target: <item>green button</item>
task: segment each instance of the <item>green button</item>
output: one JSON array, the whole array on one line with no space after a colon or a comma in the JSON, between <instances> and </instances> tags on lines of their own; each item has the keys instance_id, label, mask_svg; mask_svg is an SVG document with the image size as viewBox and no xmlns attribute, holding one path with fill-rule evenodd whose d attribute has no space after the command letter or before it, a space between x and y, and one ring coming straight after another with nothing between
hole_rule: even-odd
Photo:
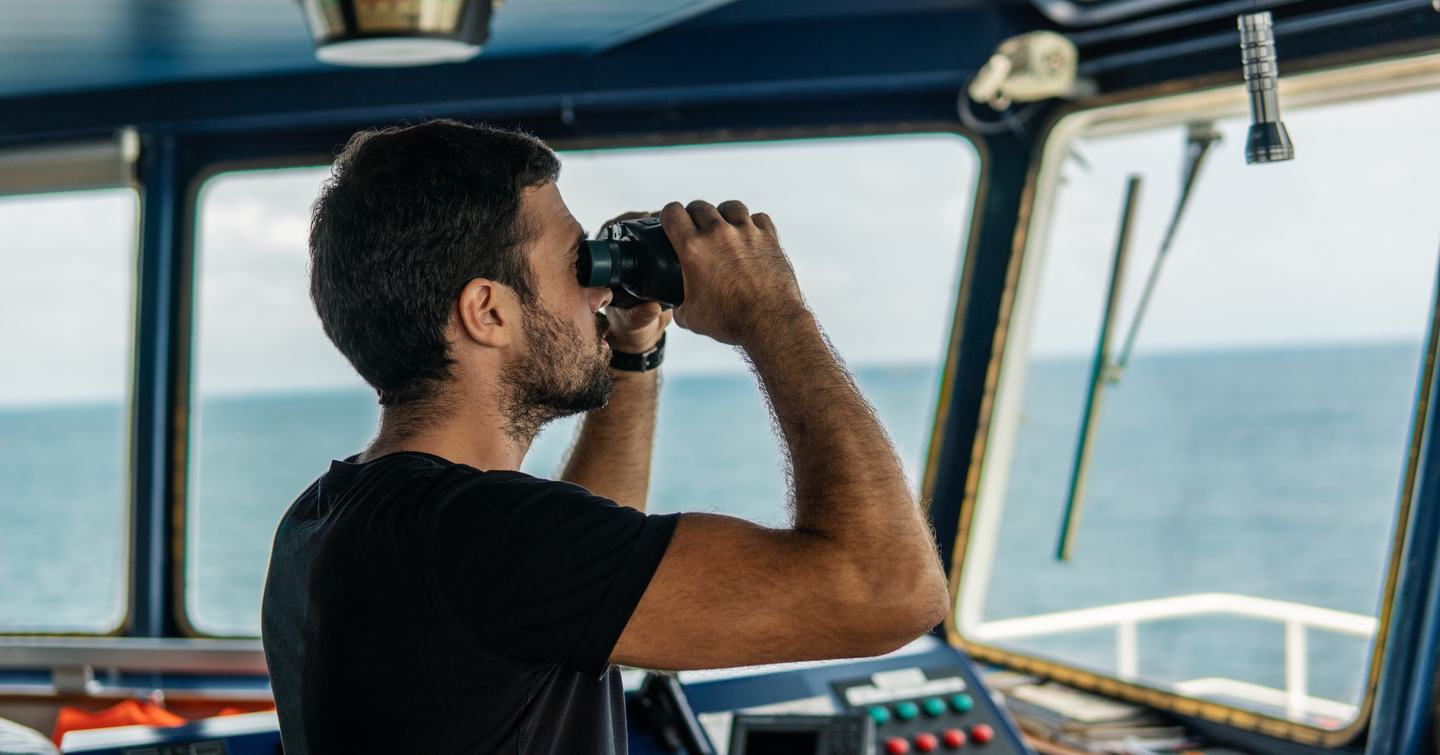
<instances>
[{"instance_id":1,"label":"green button","mask_svg":"<svg viewBox=\"0 0 1440 755\"><path fill-rule=\"evenodd\" d=\"M926 713L933 717L942 715L946 710L946 705L941 699L933 697L923 701L922 705Z\"/></svg>"},{"instance_id":2,"label":"green button","mask_svg":"<svg viewBox=\"0 0 1440 755\"><path fill-rule=\"evenodd\" d=\"M967 693L958 693L950 698L950 702L955 711L962 713L970 712L974 705L974 700L972 696Z\"/></svg>"},{"instance_id":3,"label":"green button","mask_svg":"<svg viewBox=\"0 0 1440 755\"><path fill-rule=\"evenodd\" d=\"M869 709L869 715L876 725L882 725L889 721L891 716L889 709L884 706L874 706Z\"/></svg>"},{"instance_id":4,"label":"green button","mask_svg":"<svg viewBox=\"0 0 1440 755\"><path fill-rule=\"evenodd\" d=\"M896 714L901 720L908 721L915 719L919 713L918 707L912 702L900 702L895 707Z\"/></svg>"}]
</instances>

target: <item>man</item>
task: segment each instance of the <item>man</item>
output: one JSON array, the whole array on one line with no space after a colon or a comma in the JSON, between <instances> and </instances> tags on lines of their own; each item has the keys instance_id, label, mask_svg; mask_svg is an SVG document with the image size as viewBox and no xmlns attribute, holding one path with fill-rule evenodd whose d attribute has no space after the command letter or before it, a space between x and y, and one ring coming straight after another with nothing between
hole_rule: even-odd
<instances>
[{"instance_id":1,"label":"man","mask_svg":"<svg viewBox=\"0 0 1440 755\"><path fill-rule=\"evenodd\" d=\"M522 134L441 121L359 134L346 147L314 208L311 294L327 335L380 396L381 431L365 452L336 463L295 501L278 528L264 597L263 637L287 755L345 752L488 753L615 753L626 748L622 690L614 664L673 670L879 654L896 648L941 622L949 600L931 539L887 436L808 311L771 219L737 202L668 204L659 217L682 262L686 299L673 313L679 326L742 349L762 382L789 454L794 526L775 530L718 514L645 515L645 503L658 389L656 371L634 371L633 355L657 349L670 316L654 305L608 310L609 290L581 287L574 268L584 235L555 188L560 164L544 143ZM544 481L516 471L540 426L556 417L589 411L561 481Z\"/></svg>"}]
</instances>

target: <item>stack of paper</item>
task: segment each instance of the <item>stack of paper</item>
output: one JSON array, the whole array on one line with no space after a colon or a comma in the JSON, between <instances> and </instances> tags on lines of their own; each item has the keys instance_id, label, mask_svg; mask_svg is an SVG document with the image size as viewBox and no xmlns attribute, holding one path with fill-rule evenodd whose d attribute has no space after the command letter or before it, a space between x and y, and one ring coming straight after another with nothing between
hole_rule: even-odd
<instances>
[{"instance_id":1,"label":"stack of paper","mask_svg":"<svg viewBox=\"0 0 1440 755\"><path fill-rule=\"evenodd\" d=\"M1098 753L1139 753L1184 750L1195 746L1182 727L1171 724L1145 708L1081 692L1058 684L1019 684L1006 692L1005 705L1024 731L1033 736L1085 752Z\"/></svg>"}]
</instances>

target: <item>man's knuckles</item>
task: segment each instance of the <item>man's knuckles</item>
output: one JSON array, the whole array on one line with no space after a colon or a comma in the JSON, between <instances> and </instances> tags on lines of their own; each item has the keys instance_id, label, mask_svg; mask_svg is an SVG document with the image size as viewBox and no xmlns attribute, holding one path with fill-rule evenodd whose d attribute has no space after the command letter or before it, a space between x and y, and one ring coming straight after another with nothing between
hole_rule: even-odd
<instances>
[{"instance_id":1,"label":"man's knuckles","mask_svg":"<svg viewBox=\"0 0 1440 755\"><path fill-rule=\"evenodd\" d=\"M751 220L749 210L740 200L727 200L719 205L717 209L724 219L733 225L742 226L748 226Z\"/></svg>"}]
</instances>

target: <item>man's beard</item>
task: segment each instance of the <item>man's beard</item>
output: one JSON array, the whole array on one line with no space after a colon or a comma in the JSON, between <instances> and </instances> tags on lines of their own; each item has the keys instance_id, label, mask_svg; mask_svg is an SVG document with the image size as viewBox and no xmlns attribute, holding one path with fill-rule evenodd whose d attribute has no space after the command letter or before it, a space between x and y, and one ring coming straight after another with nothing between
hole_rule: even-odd
<instances>
[{"instance_id":1,"label":"man's beard","mask_svg":"<svg viewBox=\"0 0 1440 755\"><path fill-rule=\"evenodd\" d=\"M614 383L608 368L608 360L598 341L591 341L583 337L572 323L564 322L545 311L537 304L526 306L522 327L528 344L525 353L502 371L502 408L507 418L507 432L512 438L529 442L545 424L555 419L601 408L607 403L613 391ZM597 315L597 330L602 337L608 329L608 322L603 315Z\"/></svg>"}]
</instances>

